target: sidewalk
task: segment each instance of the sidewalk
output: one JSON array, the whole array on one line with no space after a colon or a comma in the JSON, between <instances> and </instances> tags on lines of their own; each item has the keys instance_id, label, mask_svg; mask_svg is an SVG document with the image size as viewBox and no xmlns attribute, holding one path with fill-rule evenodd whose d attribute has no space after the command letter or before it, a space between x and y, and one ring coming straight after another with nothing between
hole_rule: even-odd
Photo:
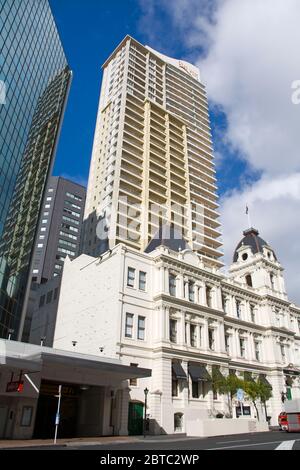
<instances>
[{"instance_id":1,"label":"sidewalk","mask_svg":"<svg viewBox=\"0 0 300 470\"><path fill-rule=\"evenodd\" d=\"M101 445L123 443L131 443L138 442L139 438L135 436L108 436L106 437L91 437L83 438L61 439L57 439L57 446L63 446L70 447L80 445L78 446L91 445ZM54 445L53 439L33 439L31 440L0 440L0 449L21 448L26 448L44 446L50 446Z\"/></svg>"}]
</instances>

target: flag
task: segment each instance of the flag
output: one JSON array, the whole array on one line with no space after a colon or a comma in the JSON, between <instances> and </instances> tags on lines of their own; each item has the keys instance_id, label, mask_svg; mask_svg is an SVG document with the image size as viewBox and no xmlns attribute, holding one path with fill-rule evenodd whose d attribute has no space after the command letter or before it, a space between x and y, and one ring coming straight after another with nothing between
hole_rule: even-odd
<instances>
[{"instance_id":1,"label":"flag","mask_svg":"<svg viewBox=\"0 0 300 470\"><path fill-rule=\"evenodd\" d=\"M246 214L248 214L249 210L248 205L246 205Z\"/></svg>"}]
</instances>

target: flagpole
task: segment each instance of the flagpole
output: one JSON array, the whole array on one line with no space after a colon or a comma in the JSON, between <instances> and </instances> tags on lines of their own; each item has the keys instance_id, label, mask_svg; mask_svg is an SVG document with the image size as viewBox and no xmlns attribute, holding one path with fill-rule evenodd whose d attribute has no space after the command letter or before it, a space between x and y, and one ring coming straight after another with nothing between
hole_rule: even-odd
<instances>
[{"instance_id":1,"label":"flagpole","mask_svg":"<svg viewBox=\"0 0 300 470\"><path fill-rule=\"evenodd\" d=\"M248 204L246 207L246 212L248 219L248 225L250 229L252 227L250 215L249 210Z\"/></svg>"}]
</instances>

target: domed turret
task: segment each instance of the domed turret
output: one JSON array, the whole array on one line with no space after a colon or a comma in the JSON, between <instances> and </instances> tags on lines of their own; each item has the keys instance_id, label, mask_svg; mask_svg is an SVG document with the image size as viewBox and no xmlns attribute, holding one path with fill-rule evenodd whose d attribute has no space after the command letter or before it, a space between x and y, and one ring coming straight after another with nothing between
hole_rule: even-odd
<instances>
[{"instance_id":1,"label":"domed turret","mask_svg":"<svg viewBox=\"0 0 300 470\"><path fill-rule=\"evenodd\" d=\"M276 255L273 250L266 241L259 237L259 232L254 228L250 228L243 232L244 237L243 238L236 247L233 258L233 262L242 261L247 261L251 252L254 255L258 253L262 253L263 254L272 261L277 261Z\"/></svg>"},{"instance_id":2,"label":"domed turret","mask_svg":"<svg viewBox=\"0 0 300 470\"><path fill-rule=\"evenodd\" d=\"M278 261L274 251L266 241L259 236L258 230L251 228L243 232L243 237L235 249L233 257L233 262L229 270L230 277L235 280L252 288L260 289L262 293L276 295L285 298L286 296L283 274L283 269Z\"/></svg>"}]
</instances>

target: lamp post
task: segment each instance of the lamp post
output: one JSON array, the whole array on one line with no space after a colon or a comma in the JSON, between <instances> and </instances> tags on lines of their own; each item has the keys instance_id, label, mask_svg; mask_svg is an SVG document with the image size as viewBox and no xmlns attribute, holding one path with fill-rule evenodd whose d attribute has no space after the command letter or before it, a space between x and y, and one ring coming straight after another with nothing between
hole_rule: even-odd
<instances>
[{"instance_id":1,"label":"lamp post","mask_svg":"<svg viewBox=\"0 0 300 470\"><path fill-rule=\"evenodd\" d=\"M147 411L147 396L149 392L149 391L146 386L145 390L144 388L145 401L144 418L144 424L143 428L144 434L144 439L146 435L146 427Z\"/></svg>"},{"instance_id":2,"label":"lamp post","mask_svg":"<svg viewBox=\"0 0 300 470\"><path fill-rule=\"evenodd\" d=\"M8 329L8 338L6 339L11 340L11 337L14 332L14 329Z\"/></svg>"},{"instance_id":3,"label":"lamp post","mask_svg":"<svg viewBox=\"0 0 300 470\"><path fill-rule=\"evenodd\" d=\"M282 391L281 394L281 399L282 403L284 403L286 399L286 393Z\"/></svg>"}]
</instances>

